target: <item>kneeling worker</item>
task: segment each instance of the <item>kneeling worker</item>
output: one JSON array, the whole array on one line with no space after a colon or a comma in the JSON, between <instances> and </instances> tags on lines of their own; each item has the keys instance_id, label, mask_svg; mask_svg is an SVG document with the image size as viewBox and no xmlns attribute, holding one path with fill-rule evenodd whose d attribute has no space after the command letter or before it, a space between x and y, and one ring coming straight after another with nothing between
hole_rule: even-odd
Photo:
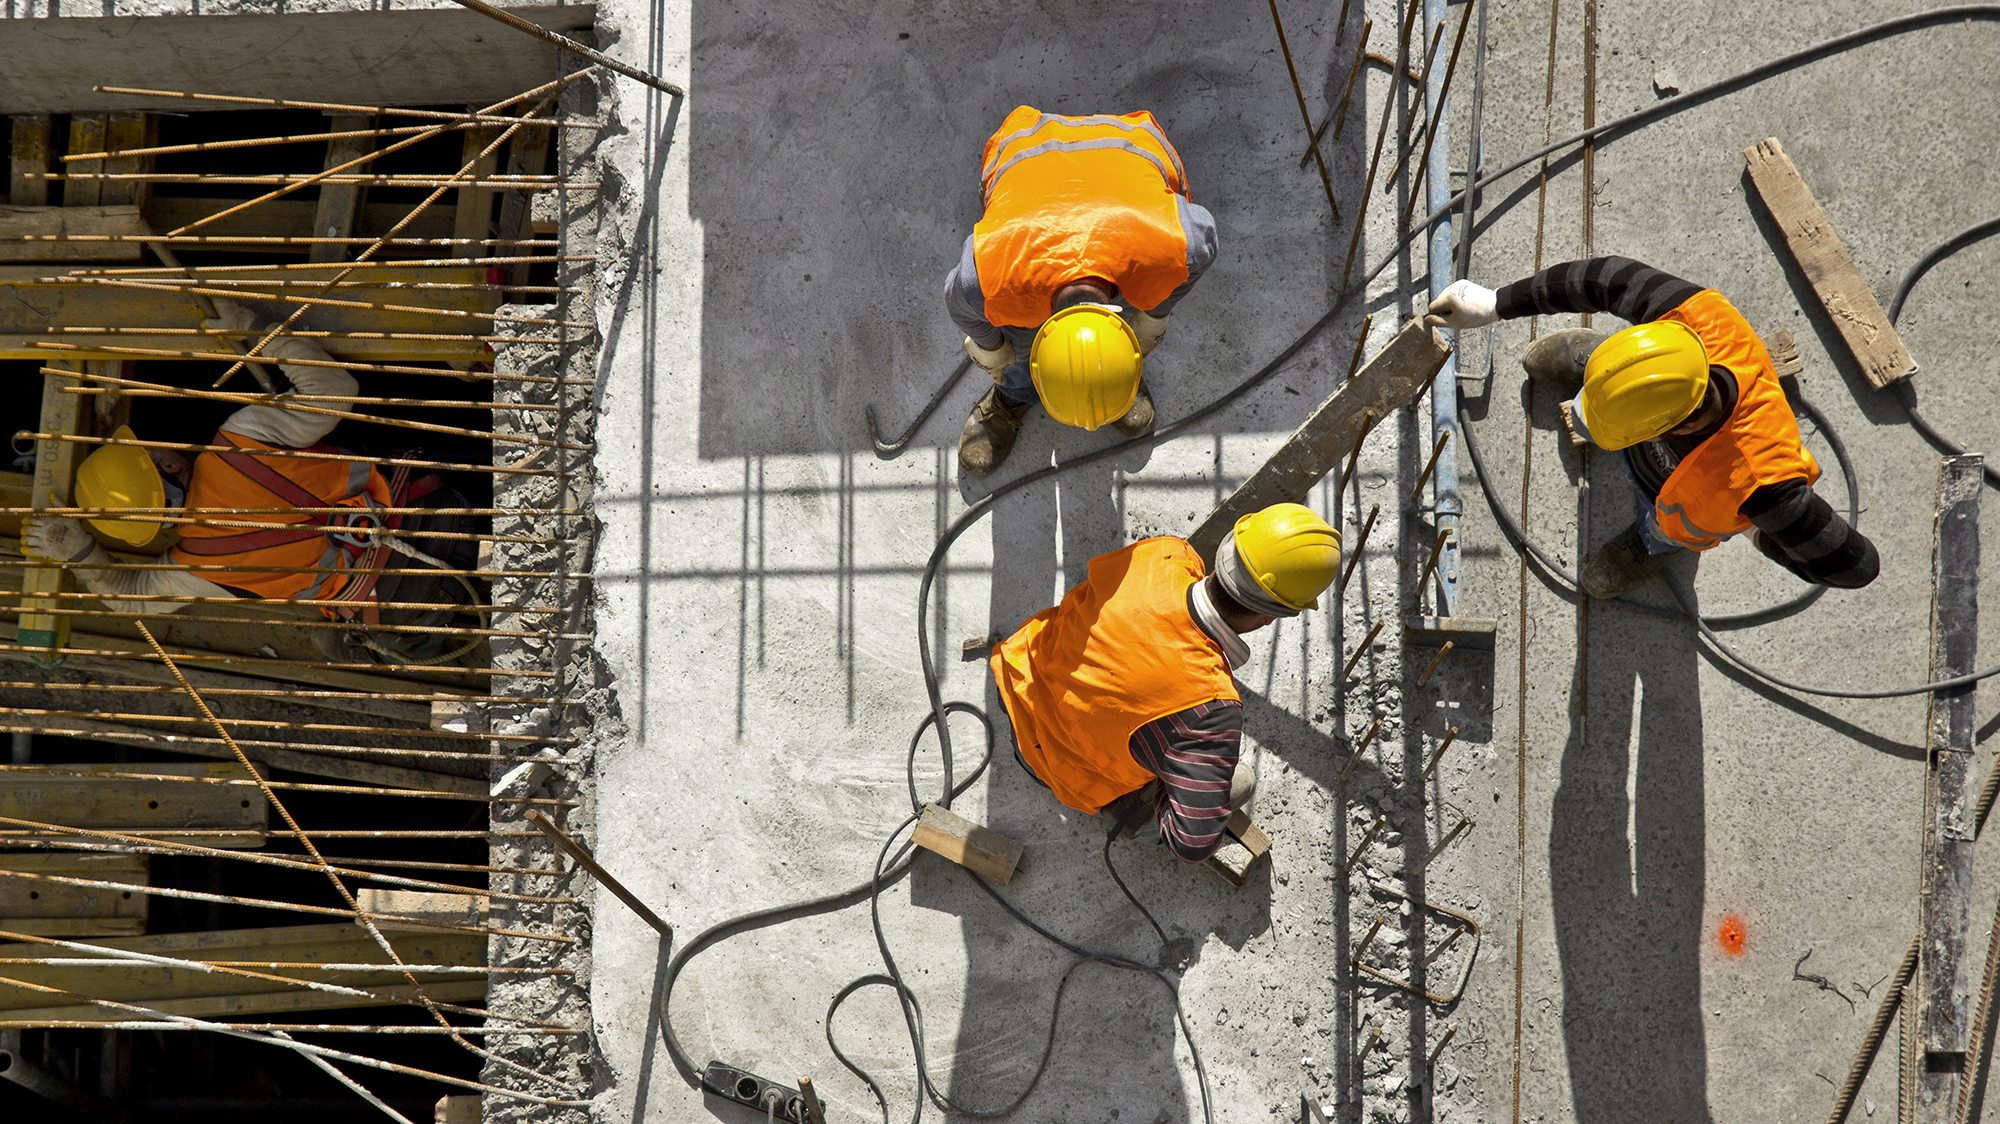
<instances>
[{"instance_id":1,"label":"kneeling worker","mask_svg":"<svg viewBox=\"0 0 2000 1124\"><path fill-rule=\"evenodd\" d=\"M1635 325L1608 336L1583 329L1558 331L1534 341L1522 356L1528 376L1568 396L1577 431L1602 449L1622 452L1629 477L1651 502L1639 520L1586 559L1581 583L1594 598L1616 597L1645 583L1683 549L1706 550L1747 529L1759 551L1806 582L1844 588L1864 587L1878 575L1876 548L1812 490L1821 470L1806 449L1765 347L1745 319L1722 295L1625 257L1605 257L1560 264L1496 291L1459 280L1432 302L1426 324L1463 329L1534 314L1608 312Z\"/></svg>"},{"instance_id":2,"label":"kneeling worker","mask_svg":"<svg viewBox=\"0 0 2000 1124\"><path fill-rule=\"evenodd\" d=\"M113 444L95 450L76 469L76 502L84 508L139 509L138 514L89 518L90 528L129 549L143 549L159 538L163 521L144 509L265 509L267 513L228 517L231 523L256 522L260 527L178 524L179 539L169 550L171 561L205 571L105 569L113 558L78 518L33 516L24 521L22 540L26 554L76 565L77 583L118 612L170 613L188 606L182 601L123 600L132 597L273 598L323 602L328 616L352 622L355 630L309 629L315 645L331 659L397 663L430 659L447 647L443 635L369 631L375 624L442 626L455 610L376 610L377 602L460 604L459 580L401 568L403 553L365 532L374 527L437 532L462 530L463 521L452 516L377 515L373 508L413 506L463 507L465 500L434 474L412 481L406 468L387 478L370 460L287 456L286 451L343 452L320 444L340 418L270 405L250 405L231 413L211 442L232 452L201 452L191 460L177 451ZM359 385L347 370L286 360L330 360L320 345L306 337L281 337L265 349L300 395L353 397ZM449 568L469 568L477 553L469 541L403 538L397 545L429 553ZM204 322L210 330L241 333L269 328L238 302L217 297L218 317ZM276 510L288 508L349 508L351 515ZM133 430L121 426L113 437L132 440ZM386 574L348 573L389 568Z\"/></svg>"},{"instance_id":3,"label":"kneeling worker","mask_svg":"<svg viewBox=\"0 0 2000 1124\"><path fill-rule=\"evenodd\" d=\"M1219 545L1211 573L1186 540L1154 537L1091 560L1087 579L996 647L989 663L1015 734L1017 760L1065 805L1090 814L1144 788L1157 777L1161 782L1151 812L1163 840L1183 862L1200 862L1219 848L1232 809L1245 806L1254 788L1254 775L1239 762L1243 709L1231 674L1250 658L1243 635L1317 605L1319 595L1334 581L1340 562L1340 535L1307 507L1286 502L1242 518Z\"/></svg>"},{"instance_id":4,"label":"kneeling worker","mask_svg":"<svg viewBox=\"0 0 2000 1124\"><path fill-rule=\"evenodd\" d=\"M983 478L1006 458L1029 410L1038 399L1054 420L1090 431L1109 423L1128 439L1150 432L1156 415L1141 377L1143 360L1163 338L1171 310L1213 260L1217 247L1211 213L1191 202L1182 161L1150 113L1064 117L1022 105L1011 113L984 147L982 215L945 284L946 309L965 336L965 350L996 384L977 402L962 431L958 457L963 475Z\"/></svg>"}]
</instances>

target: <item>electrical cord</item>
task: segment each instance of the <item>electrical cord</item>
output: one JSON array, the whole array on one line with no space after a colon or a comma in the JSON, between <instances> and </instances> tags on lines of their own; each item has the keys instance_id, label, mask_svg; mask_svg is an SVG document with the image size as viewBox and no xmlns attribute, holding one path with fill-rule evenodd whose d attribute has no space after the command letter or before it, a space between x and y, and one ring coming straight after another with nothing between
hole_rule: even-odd
<instances>
[{"instance_id":1,"label":"electrical cord","mask_svg":"<svg viewBox=\"0 0 2000 1124\"><path fill-rule=\"evenodd\" d=\"M1206 405L1147 434L1031 472L1001 485L969 505L941 534L921 574L917 619L918 647L930 711L911 740L909 781L914 804L914 755L925 731L936 727L944 776L943 807L971 786L990 764L993 734L990 718L969 703L943 701L930 648L928 613L931 587L951 546L1002 498L1025 487L1066 472L1169 440L1226 408L1271 377L1330 326L1409 245L1481 189L1543 157L1612 132L1642 125L1754 84L1766 77L1888 35L1958 20L2000 18L2000 4L1954 6L1888 20L1824 42L1553 143L1469 184L1421 223L1405 230L1355 287L1344 290L1328 310L1270 362ZM746 913L718 923L695 937L671 959L658 999L664 1044L683 1077L699 1088L699 1072L674 1033L670 1009L672 988L692 956L733 935L870 901L881 952L891 971L857 978L838 992L826 1014L826 1037L837 1059L869 1086L888 1115L880 1086L840 1050L832 1035L832 1018L843 1000L865 986L889 986L896 989L915 1043L922 1091L912 1120L920 1117L924 1099L941 1100L922 1062L920 1006L894 968L879 924L879 893L909 870L914 850L908 843L885 868L889 844L917 820L914 813L891 834L868 881L835 893ZM1083 963L1100 963L1155 975L1174 997L1175 1012L1197 1073L1206 1120L1213 1118L1206 1072L1174 983L1165 971L1122 957L1094 953L1060 937L1017 909L977 874L964 873L1019 923L1080 958L1067 969L1059 984L1043 1057L1027 1089L1006 1112L1021 1103L1046 1071L1065 987ZM954 756L947 716L953 711L978 715L987 730L989 752L965 782L952 784ZM1475 439L1460 402L1461 429L1495 517L1518 547L1529 550L1551 574L1569 576L1528 540L1487 487ZM1924 693L1998 673L1999 668L1902 692L1849 694L1799 687L1760 671L1725 646L1702 617L1690 613L1716 648L1767 682L1808 693L1866 697ZM1815 591L1790 604L1714 622L1759 619L1808 603ZM1631 606L1665 616L1671 612L1627 602ZM1849 473L1851 511L1857 486Z\"/></svg>"},{"instance_id":2,"label":"electrical cord","mask_svg":"<svg viewBox=\"0 0 2000 1124\"><path fill-rule=\"evenodd\" d=\"M1907 298L1917 281L1939 262L1975 242L2000 231L2000 217L1975 224L1946 240L1926 253L1904 277L1888 308L1888 319L1892 326L1896 323ZM1966 454L1966 447L1938 431L1920 411L1913 379L1905 378L1896 384L1897 395L1913 426L1936 446L1953 455ZM1989 485L2000 489L2000 467L1988 462L1984 467L1984 476Z\"/></svg>"}]
</instances>

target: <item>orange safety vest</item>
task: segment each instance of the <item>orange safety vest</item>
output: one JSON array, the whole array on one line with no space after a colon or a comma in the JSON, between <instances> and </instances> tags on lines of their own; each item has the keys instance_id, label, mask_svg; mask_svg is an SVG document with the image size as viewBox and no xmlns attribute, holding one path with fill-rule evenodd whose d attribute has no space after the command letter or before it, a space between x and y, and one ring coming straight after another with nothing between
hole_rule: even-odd
<instances>
[{"instance_id":1,"label":"orange safety vest","mask_svg":"<svg viewBox=\"0 0 2000 1124\"><path fill-rule=\"evenodd\" d=\"M1151 113L1065 117L1022 106L1013 111L984 147L983 216L974 229L975 263L989 321L998 326L1037 327L1052 314L1052 297L1065 284L1093 277L1111 281L1131 308L1150 311L1188 279L1188 242L1177 200L1188 196L1185 172L1179 157Z\"/></svg>"},{"instance_id":2,"label":"orange safety vest","mask_svg":"<svg viewBox=\"0 0 2000 1124\"><path fill-rule=\"evenodd\" d=\"M1025 763L1065 805L1089 813L1149 782L1153 775L1138 764L1128 746L1133 733L1148 722L1215 699L1241 700L1220 647L1192 619L1187 602L1188 588L1206 575L1201 558L1185 540L1158 536L1091 560L1087 580L1070 590L1059 605L1036 615L993 651L990 664Z\"/></svg>"},{"instance_id":3,"label":"orange safety vest","mask_svg":"<svg viewBox=\"0 0 2000 1124\"><path fill-rule=\"evenodd\" d=\"M189 508L271 508L392 506L391 486L371 462L205 452L196 459L186 500ZM284 524L264 529L186 523L171 555L186 564L252 567L339 567L365 551L364 545L320 529L326 524L344 525L356 517L282 511L217 517L235 522ZM244 570L230 573L197 572L260 597L321 600L334 596L347 583L348 575ZM287 450L224 431L214 441L247 450ZM393 525L388 518L360 514L357 525ZM334 446L320 444L306 451L339 452Z\"/></svg>"},{"instance_id":4,"label":"orange safety vest","mask_svg":"<svg viewBox=\"0 0 2000 1124\"><path fill-rule=\"evenodd\" d=\"M1687 325L1702 340L1710 364L1730 370L1738 385L1737 404L1720 431L1698 445L1670 474L1656 501L1655 515L1662 534L1691 549L1706 550L1752 525L1739 509L1759 487L1802 477L1810 484L1817 481L1821 469L1801 443L1797 421L1785 398L1765 346L1740 313L1716 290L1703 290L1660 318Z\"/></svg>"}]
</instances>

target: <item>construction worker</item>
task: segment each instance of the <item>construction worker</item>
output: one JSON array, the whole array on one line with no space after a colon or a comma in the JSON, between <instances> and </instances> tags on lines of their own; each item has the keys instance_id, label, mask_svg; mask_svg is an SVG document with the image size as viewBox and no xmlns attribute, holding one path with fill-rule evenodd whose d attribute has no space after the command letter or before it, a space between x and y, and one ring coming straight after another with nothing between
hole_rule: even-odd
<instances>
[{"instance_id":1,"label":"construction worker","mask_svg":"<svg viewBox=\"0 0 2000 1124\"><path fill-rule=\"evenodd\" d=\"M1651 503L1636 522L1586 559L1581 582L1594 598L1617 597L1643 584L1683 550L1705 551L1745 529L1761 552L1806 582L1855 589L1875 580L1880 564L1875 547L1812 490L1821 469L1801 444L1798 427L1762 342L1739 312L1720 294L1622 256L1566 262L1496 290L1459 280L1430 304L1427 325L1464 329L1535 314L1609 312L1634 325L1609 336L1584 329L1561 330L1533 341L1521 360L1529 377L1564 394L1573 428L1600 448L1622 452L1629 477Z\"/></svg>"},{"instance_id":2,"label":"construction worker","mask_svg":"<svg viewBox=\"0 0 2000 1124\"><path fill-rule=\"evenodd\" d=\"M995 383L976 404L962 431L958 455L962 474L982 478L996 469L1010 452L1029 408L1038 400L1058 422L1092 431L1108 423L1129 439L1151 432L1154 406L1142 379L1143 359L1162 341L1172 309L1216 256L1216 233L1210 212L1191 202L1182 161L1151 113L1065 117L1022 105L1011 113L984 146L982 215L945 284L946 309L965 336L964 349Z\"/></svg>"},{"instance_id":3,"label":"construction worker","mask_svg":"<svg viewBox=\"0 0 2000 1124\"><path fill-rule=\"evenodd\" d=\"M32 516L24 520L22 544L29 556L73 564L78 583L118 612L171 613L187 606L185 601L127 600L136 597L287 598L324 602L328 616L353 623L356 630L310 629L316 645L332 659L386 662L427 659L447 647L442 636L368 632L372 625L445 624L454 610L375 610L378 602L462 603L461 580L422 576L422 568L384 575L350 574L345 570L406 566L412 548L451 568L468 568L477 555L472 542L366 535L370 527L439 532L464 530L458 517L374 515L370 508L421 505L463 507L466 501L434 474L412 481L406 467L387 477L369 460L257 456L259 450L343 451L321 444L340 419L271 405L251 405L230 414L211 443L243 451L201 452L191 460L178 451L108 443L87 457L76 469L76 503L83 508L140 509L135 515L88 518ZM331 361L314 340L283 335L261 351L276 361L298 395L354 397L359 385L347 370L286 360ZM245 514L216 517L234 524L259 523L262 527L178 523L168 557L183 565L211 567L208 578L182 569L104 569L113 559L91 530L122 550L157 553L166 528L157 509L177 508L246 510ZM203 322L210 331L259 335L270 328L243 305L218 297L216 317ZM247 513L272 508L346 508L352 515L303 512ZM131 441L134 431L121 425L113 438Z\"/></svg>"},{"instance_id":4,"label":"construction worker","mask_svg":"<svg viewBox=\"0 0 2000 1124\"><path fill-rule=\"evenodd\" d=\"M1060 604L1031 618L995 649L989 662L1015 736L1017 761L1065 805L1090 814L1112 805L1115 820L1147 818L1176 856L1192 864L1219 848L1232 809L1246 807L1256 778L1239 760L1243 708L1231 674L1250 658L1244 635L1313 607L1337 574L1340 557L1340 534L1306 507L1284 502L1243 517L1220 543L1210 572L1186 540L1152 537L1091 560L1087 579L1069 591Z\"/></svg>"}]
</instances>

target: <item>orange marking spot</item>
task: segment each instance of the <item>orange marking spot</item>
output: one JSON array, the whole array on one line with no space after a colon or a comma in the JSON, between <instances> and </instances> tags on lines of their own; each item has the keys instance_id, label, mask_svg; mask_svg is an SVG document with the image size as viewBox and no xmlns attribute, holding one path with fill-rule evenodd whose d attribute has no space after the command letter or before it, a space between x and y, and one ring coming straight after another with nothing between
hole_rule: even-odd
<instances>
[{"instance_id":1,"label":"orange marking spot","mask_svg":"<svg viewBox=\"0 0 2000 1124\"><path fill-rule=\"evenodd\" d=\"M1739 957L1745 954L1747 935L1745 922L1739 915L1727 914L1722 918L1716 933L1716 942L1721 951L1732 957Z\"/></svg>"}]
</instances>

